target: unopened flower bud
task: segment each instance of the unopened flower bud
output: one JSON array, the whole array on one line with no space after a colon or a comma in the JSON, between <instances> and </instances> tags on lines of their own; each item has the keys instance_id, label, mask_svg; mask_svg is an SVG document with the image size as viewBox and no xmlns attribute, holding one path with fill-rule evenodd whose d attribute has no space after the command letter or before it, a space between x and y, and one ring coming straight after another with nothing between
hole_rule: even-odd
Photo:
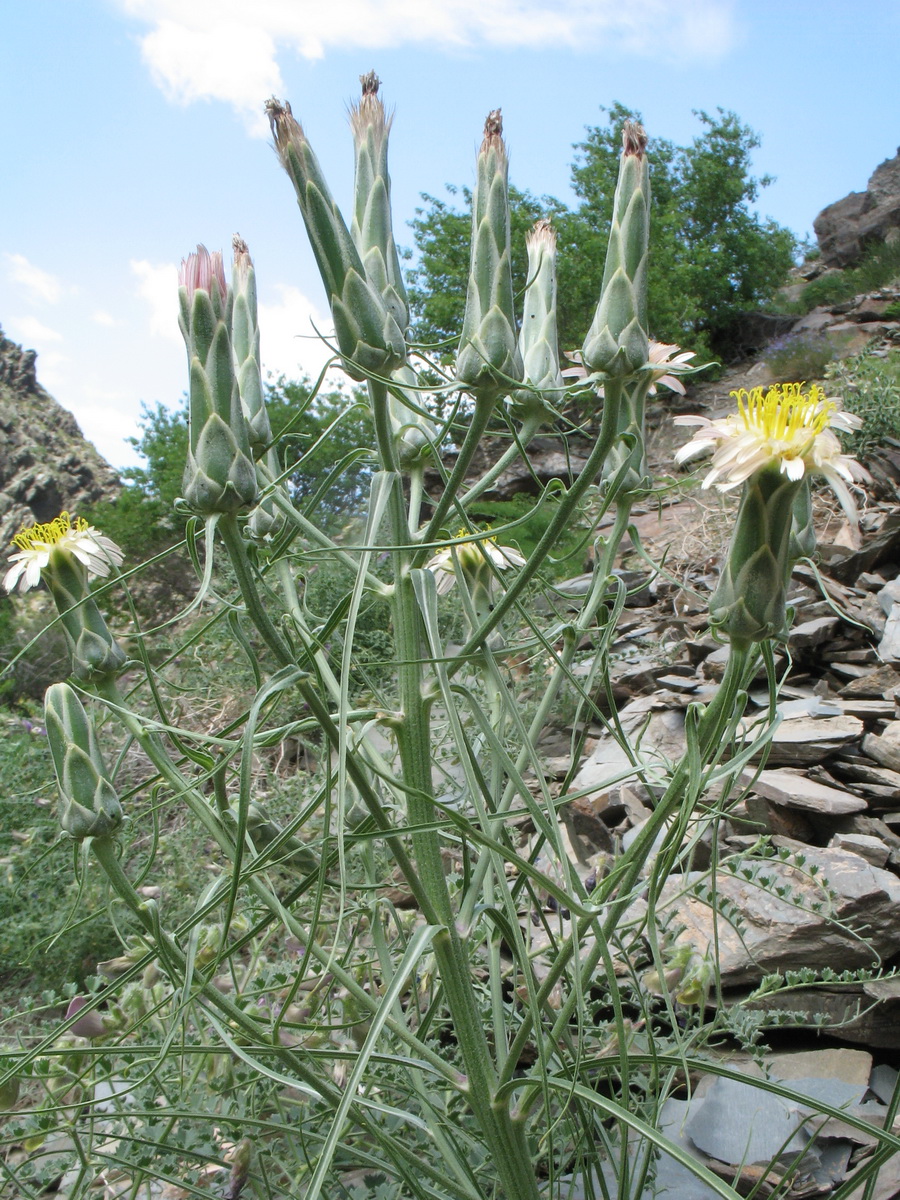
<instances>
[{"instance_id":1,"label":"unopened flower bud","mask_svg":"<svg viewBox=\"0 0 900 1200\"><path fill-rule=\"evenodd\" d=\"M241 402L231 342L232 296L226 285L221 253L211 254L202 246L182 262L179 278L180 326L187 346L190 375L189 446L184 478L185 499L199 514L233 513L254 503L257 495L256 474L250 452L248 429Z\"/></svg>"},{"instance_id":2,"label":"unopened flower bud","mask_svg":"<svg viewBox=\"0 0 900 1200\"><path fill-rule=\"evenodd\" d=\"M796 561L802 558L810 558L815 555L817 548L817 540L814 523L809 479L805 476L794 500L791 539L791 560Z\"/></svg>"},{"instance_id":3,"label":"unopened flower bud","mask_svg":"<svg viewBox=\"0 0 900 1200\"><path fill-rule=\"evenodd\" d=\"M319 164L302 127L293 116L289 105L272 98L266 106L279 157L294 186L298 202L331 307L337 341L348 375L361 381L371 374L386 376L406 358L406 345L403 333L394 315L386 305L380 290L370 279L341 213L332 197Z\"/></svg>"},{"instance_id":4,"label":"unopened flower bud","mask_svg":"<svg viewBox=\"0 0 900 1200\"><path fill-rule=\"evenodd\" d=\"M503 139L500 111L495 109L486 119L483 141L478 156L475 188L473 198L470 266L464 319L457 359L457 378L466 388L489 399L507 393L522 379L523 369L517 342L511 266L507 152Z\"/></svg>"},{"instance_id":5,"label":"unopened flower bud","mask_svg":"<svg viewBox=\"0 0 900 1200\"><path fill-rule=\"evenodd\" d=\"M559 364L557 325L557 290L556 271L557 237L549 221L539 220L528 234L526 241L528 260L528 280L524 298L524 310L518 345L523 365L523 389L515 393L511 407L514 415L523 418L529 415L544 413L561 392L564 386Z\"/></svg>"},{"instance_id":6,"label":"unopened flower bud","mask_svg":"<svg viewBox=\"0 0 900 1200\"><path fill-rule=\"evenodd\" d=\"M238 387L242 409L246 422L251 449L258 457L273 438L265 401L262 382L255 270L246 244L237 234L233 239L234 261L232 281L233 302L231 331Z\"/></svg>"},{"instance_id":7,"label":"unopened flower bud","mask_svg":"<svg viewBox=\"0 0 900 1200\"><path fill-rule=\"evenodd\" d=\"M390 183L387 162L389 136L392 123L378 94L380 82L374 71L360 77L362 92L360 103L350 109L350 122L354 140L355 162L354 210L351 226L351 235L358 251L368 278L381 295L386 307L405 336L409 322L409 304L392 229Z\"/></svg>"},{"instance_id":8,"label":"unopened flower bud","mask_svg":"<svg viewBox=\"0 0 900 1200\"><path fill-rule=\"evenodd\" d=\"M60 796L60 825L68 835L79 841L89 837L104 837L116 832L123 819L122 808L99 749L93 725L75 691L66 682L50 686L45 695L44 706L45 724Z\"/></svg>"},{"instance_id":9,"label":"unopened flower bud","mask_svg":"<svg viewBox=\"0 0 900 1200\"><path fill-rule=\"evenodd\" d=\"M638 123L627 121L623 131L623 152L621 157L600 300L582 352L586 370L620 378L634 375L647 366L649 354L646 312L650 193L649 173L645 152L647 140L644 130Z\"/></svg>"}]
</instances>

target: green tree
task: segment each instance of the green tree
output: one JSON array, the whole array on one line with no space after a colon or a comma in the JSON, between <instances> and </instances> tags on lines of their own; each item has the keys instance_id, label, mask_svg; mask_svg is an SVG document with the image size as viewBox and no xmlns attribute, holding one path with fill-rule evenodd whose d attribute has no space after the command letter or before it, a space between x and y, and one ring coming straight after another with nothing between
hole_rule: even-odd
<instances>
[{"instance_id":1,"label":"green tree","mask_svg":"<svg viewBox=\"0 0 900 1200\"><path fill-rule=\"evenodd\" d=\"M308 380L289 381L282 377L267 386L267 401L272 429L284 469L290 469L289 481L294 502L310 504L309 517L334 534L360 510L371 473L371 422L367 411L354 397L338 391L314 395ZM187 403L185 398L176 409L144 406L140 421L141 435L127 439L145 463L122 470L124 486L115 502L98 504L86 516L123 548L130 563L149 559L182 538L186 517L174 507L181 490L188 443Z\"/></svg>"},{"instance_id":2,"label":"green tree","mask_svg":"<svg viewBox=\"0 0 900 1200\"><path fill-rule=\"evenodd\" d=\"M700 352L727 352L729 332L738 313L755 308L785 280L797 243L793 234L773 221L759 218L751 208L771 178L752 175L752 152L760 138L733 113L720 110L715 115L696 113L703 129L689 146L680 147L662 138L650 141L652 169L651 267L648 305L652 336L664 341L677 341ZM559 234L559 324L561 349L579 348L599 296L621 144L622 124L633 112L617 102L606 113L606 124L590 127L572 166L572 184L580 203L571 209L554 199L511 189L514 283L519 292L525 285L524 233L540 215L551 218ZM418 259L410 274L411 296L418 338L432 342L452 338L461 321L468 261L469 216L445 201L424 195L425 204L412 224ZM470 205L470 192L461 190L464 205Z\"/></svg>"},{"instance_id":3,"label":"green tree","mask_svg":"<svg viewBox=\"0 0 900 1200\"><path fill-rule=\"evenodd\" d=\"M455 350L462 326L469 264L472 192L470 188L446 185L451 196L461 195L464 207L461 211L449 203L427 194L421 196L427 207L417 209L412 225L417 250L415 263L407 273L410 304L415 320L415 335L421 344L450 343ZM527 258L525 236L539 217L560 221L566 214L565 205L551 197L540 198L510 186L510 221L513 281L516 293L520 295L527 282ZM412 251L406 250L406 258L413 259Z\"/></svg>"}]
</instances>

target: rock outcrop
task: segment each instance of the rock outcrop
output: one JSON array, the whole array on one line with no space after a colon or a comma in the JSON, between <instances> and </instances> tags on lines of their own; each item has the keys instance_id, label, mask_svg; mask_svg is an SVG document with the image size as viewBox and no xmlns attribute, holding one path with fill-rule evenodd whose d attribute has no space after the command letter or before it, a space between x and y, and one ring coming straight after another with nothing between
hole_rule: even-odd
<instances>
[{"instance_id":1,"label":"rock outcrop","mask_svg":"<svg viewBox=\"0 0 900 1200\"><path fill-rule=\"evenodd\" d=\"M77 512L81 507L114 498L121 487L116 473L82 434L74 417L54 400L36 381L36 352L25 349L5 337L0 328L0 544L7 545L18 530L33 523L49 521L63 510Z\"/></svg>"},{"instance_id":2,"label":"rock outcrop","mask_svg":"<svg viewBox=\"0 0 900 1200\"><path fill-rule=\"evenodd\" d=\"M828 206L815 218L813 225L820 248L822 266L842 268L853 266L861 259L868 244L900 236L900 148L897 155L881 164L871 176L865 192L855 192Z\"/></svg>"}]
</instances>

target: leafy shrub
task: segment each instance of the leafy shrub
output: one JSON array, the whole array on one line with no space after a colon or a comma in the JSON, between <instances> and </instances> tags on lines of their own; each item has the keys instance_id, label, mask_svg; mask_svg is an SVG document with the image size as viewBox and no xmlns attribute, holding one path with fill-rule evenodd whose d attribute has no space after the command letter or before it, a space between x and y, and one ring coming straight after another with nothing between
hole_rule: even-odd
<instances>
[{"instance_id":1,"label":"leafy shrub","mask_svg":"<svg viewBox=\"0 0 900 1200\"><path fill-rule=\"evenodd\" d=\"M841 396L847 410L862 418L863 426L855 433L844 437L845 446L855 457L864 456L890 438L900 439L900 356L895 351L886 359L867 354L856 356L830 367L826 373L834 391Z\"/></svg>"},{"instance_id":2,"label":"leafy shrub","mask_svg":"<svg viewBox=\"0 0 900 1200\"><path fill-rule=\"evenodd\" d=\"M97 870L89 872L84 889L72 878L72 843L58 844L57 794L46 738L38 721L4 714L0 744L0 851L5 863L0 879L0 988L18 995L26 981L32 991L48 988L59 989L65 981L81 983L98 961L119 953L119 940L106 915L106 888ZM68 924L66 931L52 940Z\"/></svg>"},{"instance_id":3,"label":"leafy shrub","mask_svg":"<svg viewBox=\"0 0 900 1200\"><path fill-rule=\"evenodd\" d=\"M46 593L36 593L27 598L0 596L0 702L6 705L17 705L41 700L47 687L65 676L69 669L69 655L60 626L46 628L56 613Z\"/></svg>"},{"instance_id":4,"label":"leafy shrub","mask_svg":"<svg viewBox=\"0 0 900 1200\"><path fill-rule=\"evenodd\" d=\"M526 558L530 556L552 521L558 503L552 498L538 507L533 496L521 494L508 501L480 501L477 506L478 514L498 526L521 521L512 532L501 537L502 542L516 546ZM566 535L558 544L552 556L547 560L546 572L561 580L580 573L587 554L586 539L587 527L579 522L569 526Z\"/></svg>"},{"instance_id":5,"label":"leafy shrub","mask_svg":"<svg viewBox=\"0 0 900 1200\"><path fill-rule=\"evenodd\" d=\"M835 354L834 345L825 334L800 333L786 335L771 341L763 358L777 381L789 381L819 379L823 377L827 365L833 361Z\"/></svg>"},{"instance_id":6,"label":"leafy shrub","mask_svg":"<svg viewBox=\"0 0 900 1200\"><path fill-rule=\"evenodd\" d=\"M857 295L900 281L900 241L894 242L880 242L871 246L857 267L829 273L811 281L804 290L799 302L804 312L808 312L818 306L827 306L844 302Z\"/></svg>"}]
</instances>

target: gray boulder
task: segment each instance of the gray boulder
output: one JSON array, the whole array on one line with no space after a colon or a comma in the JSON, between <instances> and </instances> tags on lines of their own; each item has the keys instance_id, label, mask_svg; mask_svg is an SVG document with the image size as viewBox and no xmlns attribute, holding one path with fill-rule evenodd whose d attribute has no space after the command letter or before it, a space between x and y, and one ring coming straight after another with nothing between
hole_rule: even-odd
<instances>
[{"instance_id":1,"label":"gray boulder","mask_svg":"<svg viewBox=\"0 0 900 1200\"><path fill-rule=\"evenodd\" d=\"M813 225L821 252L821 264L825 267L844 268L856 264L862 257L868 243L888 240L897 236L900 229L900 149L898 155L882 163L871 176L865 192L855 192L828 206L815 218Z\"/></svg>"}]
</instances>

